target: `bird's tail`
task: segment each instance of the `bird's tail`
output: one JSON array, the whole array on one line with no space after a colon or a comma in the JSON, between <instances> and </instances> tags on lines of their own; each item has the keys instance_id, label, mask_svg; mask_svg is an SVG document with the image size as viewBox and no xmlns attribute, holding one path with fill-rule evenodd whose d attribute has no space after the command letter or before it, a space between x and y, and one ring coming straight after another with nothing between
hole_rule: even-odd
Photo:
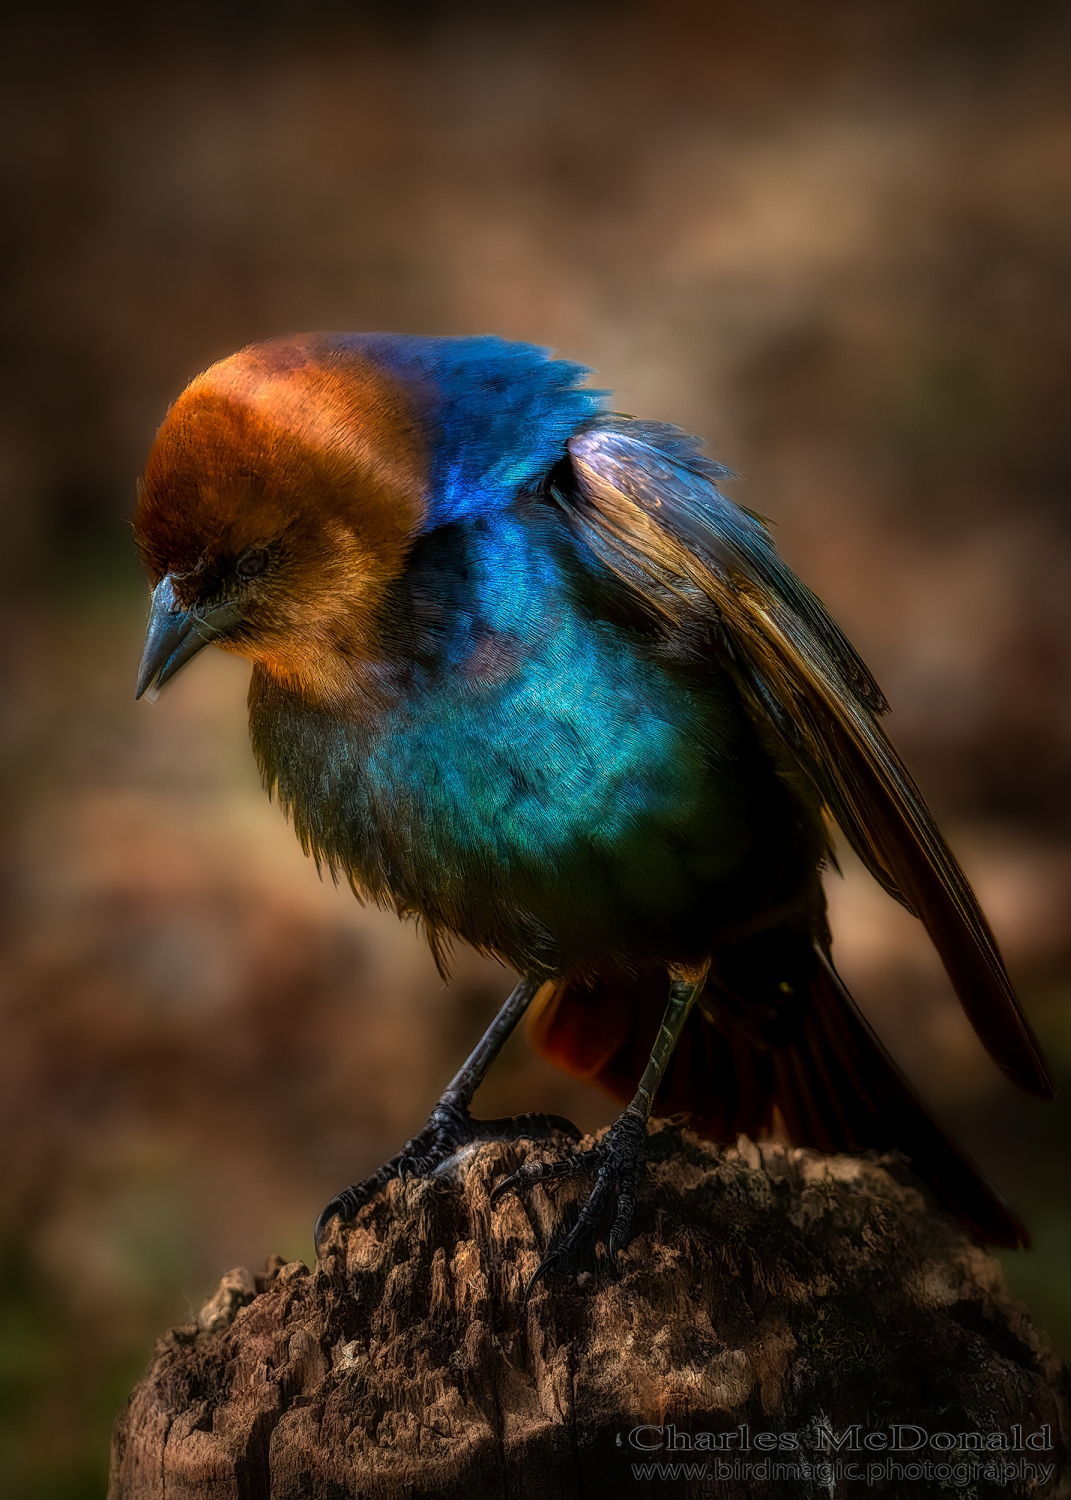
<instances>
[{"instance_id":1,"label":"bird's tail","mask_svg":"<svg viewBox=\"0 0 1071 1500\"><path fill-rule=\"evenodd\" d=\"M787 929L752 940L721 960L680 1039L655 1101L658 1115L689 1114L692 1128L713 1139L729 1143L741 1132L754 1136L772 1130L778 1117L793 1144L828 1151L897 1150L909 1158L916 1174L980 1241L1011 1248L1030 1243L1024 1225L968 1158L953 1144L911 1088L859 1010L825 953L804 935ZM623 1100L631 1099L657 1031L667 996L665 971L548 986L538 1000L530 1025L531 1040L552 1062Z\"/></svg>"}]
</instances>

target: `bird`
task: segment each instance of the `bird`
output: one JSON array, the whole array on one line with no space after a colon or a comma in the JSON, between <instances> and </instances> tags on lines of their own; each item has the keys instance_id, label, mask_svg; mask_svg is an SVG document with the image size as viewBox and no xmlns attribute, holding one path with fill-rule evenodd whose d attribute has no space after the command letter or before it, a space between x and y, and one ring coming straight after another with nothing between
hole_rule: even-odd
<instances>
[{"instance_id":1,"label":"bird","mask_svg":"<svg viewBox=\"0 0 1071 1500\"><path fill-rule=\"evenodd\" d=\"M475 1140L545 1138L555 1144L496 1184L492 1202L559 1178L592 1180L572 1227L553 1236L530 1284L600 1248L613 1273L631 1236L654 1105L718 1142L771 1133L824 1152L894 1151L981 1243L1028 1244L1022 1221L939 1125L892 1059L835 970L822 873L835 865L834 823L882 888L923 922L975 1032L1004 1075L1033 1095L1050 1098L1053 1083L979 903L880 721L889 706L867 667L821 603L778 555L767 521L722 492L732 474L680 428L617 413L582 365L504 338L317 332L255 342L197 375L166 412L139 484L133 533L153 592L137 693L154 695L208 643L250 659L250 739L266 787L287 813L306 852L365 899L419 922L444 973L459 939L521 976L487 1032L444 1090L424 1126L388 1163L332 1198L315 1227L317 1249L394 1177L432 1174ZM481 1122L468 1106L503 1043L524 1016L537 1050L625 1105L599 1141L585 1149L570 1122L545 1114Z\"/></svg>"}]
</instances>

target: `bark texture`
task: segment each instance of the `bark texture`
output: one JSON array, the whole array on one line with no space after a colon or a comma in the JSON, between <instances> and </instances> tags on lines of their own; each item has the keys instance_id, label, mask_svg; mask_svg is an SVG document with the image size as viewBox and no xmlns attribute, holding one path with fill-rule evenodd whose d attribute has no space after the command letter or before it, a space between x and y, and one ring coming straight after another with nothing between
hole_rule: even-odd
<instances>
[{"instance_id":1,"label":"bark texture","mask_svg":"<svg viewBox=\"0 0 1071 1500\"><path fill-rule=\"evenodd\" d=\"M610 1280L601 1254L580 1275L539 1287L526 1305L522 1293L550 1234L574 1209L582 1184L565 1183L489 1209L489 1190L537 1146L482 1145L429 1181L393 1182L333 1243L317 1271L274 1258L260 1274L232 1271L192 1324L170 1330L116 1426L110 1500L351 1500L645 1496L794 1497L808 1495L1068 1495L1068 1377L1047 1340L1006 1292L1000 1265L933 1209L895 1158L859 1159L741 1141L727 1150L669 1126L654 1134L622 1280ZM830 1451L822 1427L842 1446Z\"/></svg>"}]
</instances>

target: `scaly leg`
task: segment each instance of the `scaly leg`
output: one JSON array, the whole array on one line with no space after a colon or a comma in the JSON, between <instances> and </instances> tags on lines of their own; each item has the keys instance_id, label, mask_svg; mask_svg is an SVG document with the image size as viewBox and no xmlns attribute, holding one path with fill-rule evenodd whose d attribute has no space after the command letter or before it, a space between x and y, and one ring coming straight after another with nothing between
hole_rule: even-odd
<instances>
[{"instance_id":1,"label":"scaly leg","mask_svg":"<svg viewBox=\"0 0 1071 1500\"><path fill-rule=\"evenodd\" d=\"M595 1184L572 1229L546 1255L530 1280L525 1296L550 1269L573 1258L583 1237L594 1230L609 1200L615 1198L616 1212L607 1243L611 1265L616 1275L618 1251L627 1244L636 1201L639 1170L654 1098L685 1022L706 980L706 965L700 970L672 969L669 1000L658 1035L634 1097L597 1147L548 1163L529 1162L496 1186L491 1196L492 1205L508 1192L526 1190L536 1183L561 1178L596 1175Z\"/></svg>"},{"instance_id":2,"label":"scaly leg","mask_svg":"<svg viewBox=\"0 0 1071 1500\"><path fill-rule=\"evenodd\" d=\"M579 1140L579 1130L563 1117L535 1114L485 1121L472 1120L467 1109L479 1085L539 989L539 982L522 979L512 992L477 1046L442 1094L421 1131L408 1141L398 1154L378 1168L371 1176L340 1191L321 1212L313 1233L318 1255L328 1223L335 1218L347 1223L393 1177L428 1176L462 1146L474 1140L514 1140L522 1138L544 1138L559 1130Z\"/></svg>"}]
</instances>

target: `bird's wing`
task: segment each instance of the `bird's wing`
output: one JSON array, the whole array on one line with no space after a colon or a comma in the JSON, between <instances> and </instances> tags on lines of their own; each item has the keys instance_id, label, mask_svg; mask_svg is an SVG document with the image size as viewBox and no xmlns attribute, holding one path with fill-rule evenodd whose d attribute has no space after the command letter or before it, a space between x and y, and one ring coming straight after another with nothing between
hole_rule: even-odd
<instances>
[{"instance_id":1,"label":"bird's wing","mask_svg":"<svg viewBox=\"0 0 1071 1500\"><path fill-rule=\"evenodd\" d=\"M1004 1073L1031 1093L1048 1098L1053 1089L1040 1048L1016 1000L989 925L961 868L942 837L916 786L876 719L888 706L868 670L821 604L779 557L763 521L721 495L714 481L728 472L696 452L695 443L673 428L614 417L579 433L568 444L575 483L552 489L579 537L669 629L703 617L710 621L748 709L767 737L772 733L795 767L807 777L869 870L887 891L924 922L977 1035Z\"/></svg>"}]
</instances>

